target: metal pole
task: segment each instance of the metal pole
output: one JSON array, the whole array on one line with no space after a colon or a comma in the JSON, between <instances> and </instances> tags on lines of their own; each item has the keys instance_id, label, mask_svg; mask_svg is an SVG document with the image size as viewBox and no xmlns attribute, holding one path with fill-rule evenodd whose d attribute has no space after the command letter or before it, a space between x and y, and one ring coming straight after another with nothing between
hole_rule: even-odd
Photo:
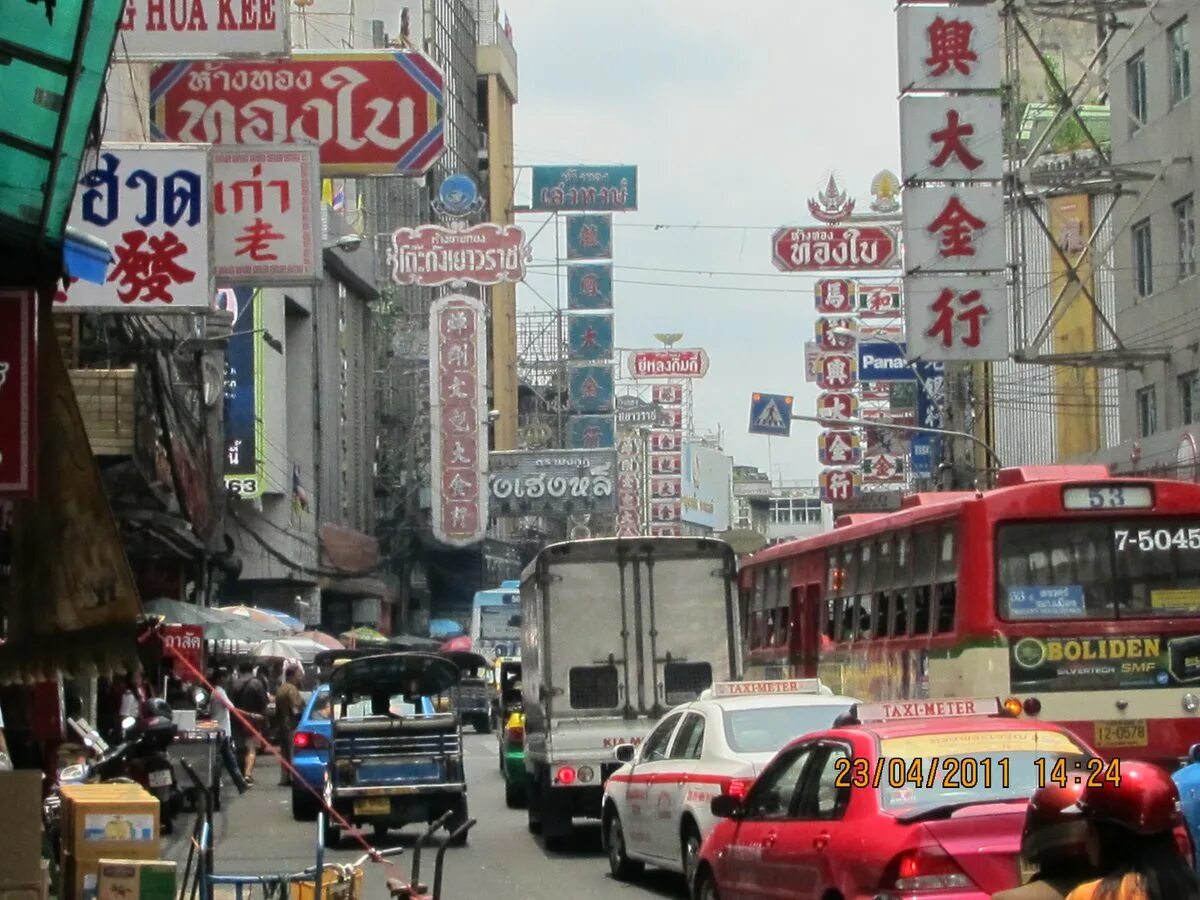
<instances>
[{"instance_id":1,"label":"metal pole","mask_svg":"<svg viewBox=\"0 0 1200 900\"><path fill-rule=\"evenodd\" d=\"M556 409L558 438L562 446L566 446L566 438L563 428L563 393L570 394L566 382L566 363L563 344L563 317L561 291L561 251L558 212L553 212L555 240L555 296L557 341L555 351L558 358L558 376L556 388Z\"/></svg>"},{"instance_id":2,"label":"metal pole","mask_svg":"<svg viewBox=\"0 0 1200 900\"><path fill-rule=\"evenodd\" d=\"M969 432L926 427L852 418L837 418L797 414L793 413L792 419L813 422L832 427L845 426L876 428L904 432L917 432L951 436L969 439L987 453L995 464L997 469L1003 468L1001 461L993 448L984 441Z\"/></svg>"}]
</instances>

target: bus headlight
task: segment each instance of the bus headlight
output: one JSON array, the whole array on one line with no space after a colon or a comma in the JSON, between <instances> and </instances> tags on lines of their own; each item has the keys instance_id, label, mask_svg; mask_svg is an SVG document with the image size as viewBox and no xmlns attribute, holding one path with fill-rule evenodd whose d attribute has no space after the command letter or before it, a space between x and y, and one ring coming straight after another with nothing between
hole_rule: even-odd
<instances>
[{"instance_id":1,"label":"bus headlight","mask_svg":"<svg viewBox=\"0 0 1200 900\"><path fill-rule=\"evenodd\" d=\"M1184 710L1189 713L1194 712L1200 707L1200 697L1193 693L1189 692L1183 695L1182 700L1182 705Z\"/></svg>"}]
</instances>

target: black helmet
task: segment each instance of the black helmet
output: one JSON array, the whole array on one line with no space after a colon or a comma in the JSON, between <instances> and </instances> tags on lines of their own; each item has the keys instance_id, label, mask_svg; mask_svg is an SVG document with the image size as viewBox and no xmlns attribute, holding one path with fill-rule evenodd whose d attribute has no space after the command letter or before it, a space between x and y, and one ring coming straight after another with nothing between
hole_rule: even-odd
<instances>
[{"instance_id":1,"label":"black helmet","mask_svg":"<svg viewBox=\"0 0 1200 900\"><path fill-rule=\"evenodd\" d=\"M169 721L173 721L173 712L167 701L161 698L152 698L145 703L144 714L147 718L164 718Z\"/></svg>"}]
</instances>

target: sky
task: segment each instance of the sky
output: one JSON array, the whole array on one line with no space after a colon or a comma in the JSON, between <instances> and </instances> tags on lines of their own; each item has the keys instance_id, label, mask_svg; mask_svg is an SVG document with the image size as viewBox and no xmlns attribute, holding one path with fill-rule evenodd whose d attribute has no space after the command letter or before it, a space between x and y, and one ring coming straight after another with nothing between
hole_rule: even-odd
<instances>
[{"instance_id":1,"label":"sky","mask_svg":"<svg viewBox=\"0 0 1200 900\"><path fill-rule=\"evenodd\" d=\"M607 0L603 5L575 0L505 0L520 64L515 130L517 165L623 163L638 165L639 211L614 214L615 320L617 347L653 347L657 332L684 332L679 347L704 347L712 358L708 375L695 383L695 422L698 432L722 430L724 450L739 464L755 465L783 480L812 480L817 476L817 425L794 423L790 440L747 434L750 395L754 390L795 395L795 412L813 414L817 390L804 379L803 344L814 335L813 278L777 272L771 261L771 233L780 226L812 224L806 201L824 187L831 171L865 210L871 181L881 169L899 170L895 13L877 0ZM546 309L534 291L554 302L553 235L548 228L534 242L532 268L517 297L521 310ZM528 169L518 173L517 202L528 199ZM523 215L518 223L533 234L547 217Z\"/></svg>"}]
</instances>

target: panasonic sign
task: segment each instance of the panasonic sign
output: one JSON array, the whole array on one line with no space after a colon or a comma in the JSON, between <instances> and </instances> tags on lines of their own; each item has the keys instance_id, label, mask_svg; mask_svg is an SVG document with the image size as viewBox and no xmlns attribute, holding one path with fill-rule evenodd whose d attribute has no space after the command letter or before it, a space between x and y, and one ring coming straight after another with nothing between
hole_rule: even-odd
<instances>
[{"instance_id":1,"label":"panasonic sign","mask_svg":"<svg viewBox=\"0 0 1200 900\"><path fill-rule=\"evenodd\" d=\"M859 379L866 382L911 381L916 380L913 365L906 358L906 344L883 341L868 342L860 341L858 347Z\"/></svg>"}]
</instances>

